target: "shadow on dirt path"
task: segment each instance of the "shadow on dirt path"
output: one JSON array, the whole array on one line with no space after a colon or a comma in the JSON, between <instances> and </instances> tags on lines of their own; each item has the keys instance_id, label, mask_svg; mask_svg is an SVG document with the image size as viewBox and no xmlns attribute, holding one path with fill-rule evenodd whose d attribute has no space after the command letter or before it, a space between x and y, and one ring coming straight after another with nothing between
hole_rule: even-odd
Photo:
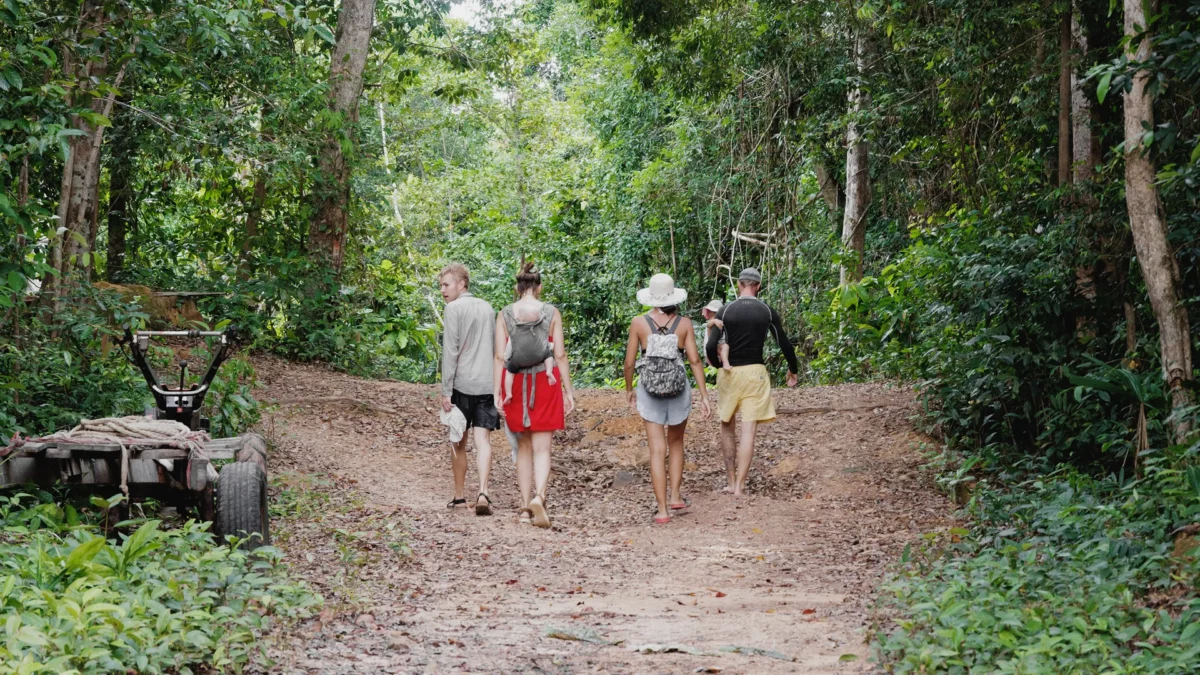
<instances>
[{"instance_id":1,"label":"shadow on dirt path","mask_svg":"<svg viewBox=\"0 0 1200 675\"><path fill-rule=\"evenodd\" d=\"M299 573L326 596L326 610L279 640L271 655L277 672L364 673L456 672L791 673L864 672L870 670L864 636L874 585L907 543L950 526L952 507L919 470L921 436L911 428L912 400L908 392L875 384L775 391L779 409L830 408L827 412L785 414L762 430L747 500L739 503L719 491L724 479L715 421L694 421L688 431L684 491L693 506L667 526L651 525L653 508L643 426L631 416L620 391L582 391L566 431L557 435L548 502L555 527L547 532L517 524L515 475L503 433L496 432L491 493L497 512L491 518L444 506L451 496L449 461L432 386L362 380L312 367L260 358L261 399L316 402L282 404L262 425L275 442L273 458L277 541ZM636 652L666 644L696 653Z\"/></svg>"}]
</instances>

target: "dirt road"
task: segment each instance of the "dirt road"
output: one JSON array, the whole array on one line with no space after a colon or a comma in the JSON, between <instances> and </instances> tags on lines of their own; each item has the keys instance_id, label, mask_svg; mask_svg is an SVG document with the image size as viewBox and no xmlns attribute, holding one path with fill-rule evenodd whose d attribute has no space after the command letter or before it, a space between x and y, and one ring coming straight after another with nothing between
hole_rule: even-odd
<instances>
[{"instance_id":1,"label":"dirt road","mask_svg":"<svg viewBox=\"0 0 1200 675\"><path fill-rule=\"evenodd\" d=\"M324 612L278 640L270 653L278 673L522 672L724 673L869 672L864 634L874 586L908 541L950 526L951 507L918 469L921 438L910 426L911 396L905 391L873 384L776 391L780 409L829 408L827 412L788 413L762 430L747 501L737 502L719 491L725 477L716 444L717 422L695 422L689 427L684 491L693 506L669 525L654 525L644 432L617 391L583 391L565 432L557 435L548 501L555 528L545 531L517 524L515 475L504 434L497 432L491 495L498 514L482 518L465 509L447 510L451 489L448 455L431 386L361 380L323 370L260 360L261 399L316 401L284 404L262 424L276 445L270 466L276 482L276 539L301 575L327 597Z\"/></svg>"}]
</instances>

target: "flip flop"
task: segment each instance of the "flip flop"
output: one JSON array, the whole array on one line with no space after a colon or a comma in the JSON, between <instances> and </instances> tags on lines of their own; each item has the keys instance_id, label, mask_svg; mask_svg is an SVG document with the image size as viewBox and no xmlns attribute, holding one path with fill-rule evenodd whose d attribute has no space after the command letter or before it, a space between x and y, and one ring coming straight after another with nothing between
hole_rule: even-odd
<instances>
[{"instance_id":1,"label":"flip flop","mask_svg":"<svg viewBox=\"0 0 1200 675\"><path fill-rule=\"evenodd\" d=\"M529 508L532 514L532 524L537 527L547 529L551 528L551 523L541 497L535 497L530 501Z\"/></svg>"},{"instance_id":2,"label":"flip flop","mask_svg":"<svg viewBox=\"0 0 1200 675\"><path fill-rule=\"evenodd\" d=\"M492 509L490 499L486 493L480 493L475 506L475 512L477 516L483 516L492 515ZM480 504L479 500L481 497L485 503Z\"/></svg>"},{"instance_id":3,"label":"flip flop","mask_svg":"<svg viewBox=\"0 0 1200 675\"><path fill-rule=\"evenodd\" d=\"M653 524L660 525L669 524L672 520L670 516L660 516L656 515L653 519Z\"/></svg>"},{"instance_id":4,"label":"flip flop","mask_svg":"<svg viewBox=\"0 0 1200 675\"><path fill-rule=\"evenodd\" d=\"M447 508L451 508L452 509L457 506L463 505L467 504L465 498L454 498L447 504Z\"/></svg>"},{"instance_id":5,"label":"flip flop","mask_svg":"<svg viewBox=\"0 0 1200 675\"><path fill-rule=\"evenodd\" d=\"M681 503L673 503L668 505L669 509L676 511L682 511L688 509L690 506L690 501L685 498Z\"/></svg>"}]
</instances>

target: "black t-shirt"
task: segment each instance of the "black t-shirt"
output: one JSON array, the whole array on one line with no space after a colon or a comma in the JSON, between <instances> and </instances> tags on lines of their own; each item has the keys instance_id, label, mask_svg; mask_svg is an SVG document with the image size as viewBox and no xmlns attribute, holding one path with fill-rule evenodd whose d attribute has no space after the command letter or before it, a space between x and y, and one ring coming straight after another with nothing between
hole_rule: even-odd
<instances>
[{"instance_id":1,"label":"black t-shirt","mask_svg":"<svg viewBox=\"0 0 1200 675\"><path fill-rule=\"evenodd\" d=\"M717 349L720 336L723 331L730 349L729 360L731 366L764 364L763 349L768 332L772 332L788 364L789 372L798 373L798 366L794 349L783 329L780 314L755 297L740 297L719 310L716 316L724 322L724 331L715 327L710 329L705 349L709 360L714 366L721 367Z\"/></svg>"}]
</instances>

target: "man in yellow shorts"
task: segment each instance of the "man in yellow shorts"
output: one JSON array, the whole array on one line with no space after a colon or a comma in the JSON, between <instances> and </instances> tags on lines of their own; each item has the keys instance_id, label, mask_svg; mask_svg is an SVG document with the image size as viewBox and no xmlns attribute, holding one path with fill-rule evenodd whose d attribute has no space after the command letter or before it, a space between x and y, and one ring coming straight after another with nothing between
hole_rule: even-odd
<instances>
[{"instance_id":1,"label":"man in yellow shorts","mask_svg":"<svg viewBox=\"0 0 1200 675\"><path fill-rule=\"evenodd\" d=\"M780 314L757 298L761 285L761 273L753 268L746 268L740 273L738 281L738 298L721 309L717 314L724 328L712 327L705 345L710 362L719 363L717 348L723 334L728 347L731 370L717 370L718 407L721 423L721 445L727 472L727 491L739 497L744 493L748 472L753 459L757 424L773 421L776 416L768 373L764 364L763 349L768 332L773 334L788 364L787 387L795 387L798 381L798 368L794 349L783 330ZM740 412L743 419L740 439L735 433L735 417Z\"/></svg>"}]
</instances>

